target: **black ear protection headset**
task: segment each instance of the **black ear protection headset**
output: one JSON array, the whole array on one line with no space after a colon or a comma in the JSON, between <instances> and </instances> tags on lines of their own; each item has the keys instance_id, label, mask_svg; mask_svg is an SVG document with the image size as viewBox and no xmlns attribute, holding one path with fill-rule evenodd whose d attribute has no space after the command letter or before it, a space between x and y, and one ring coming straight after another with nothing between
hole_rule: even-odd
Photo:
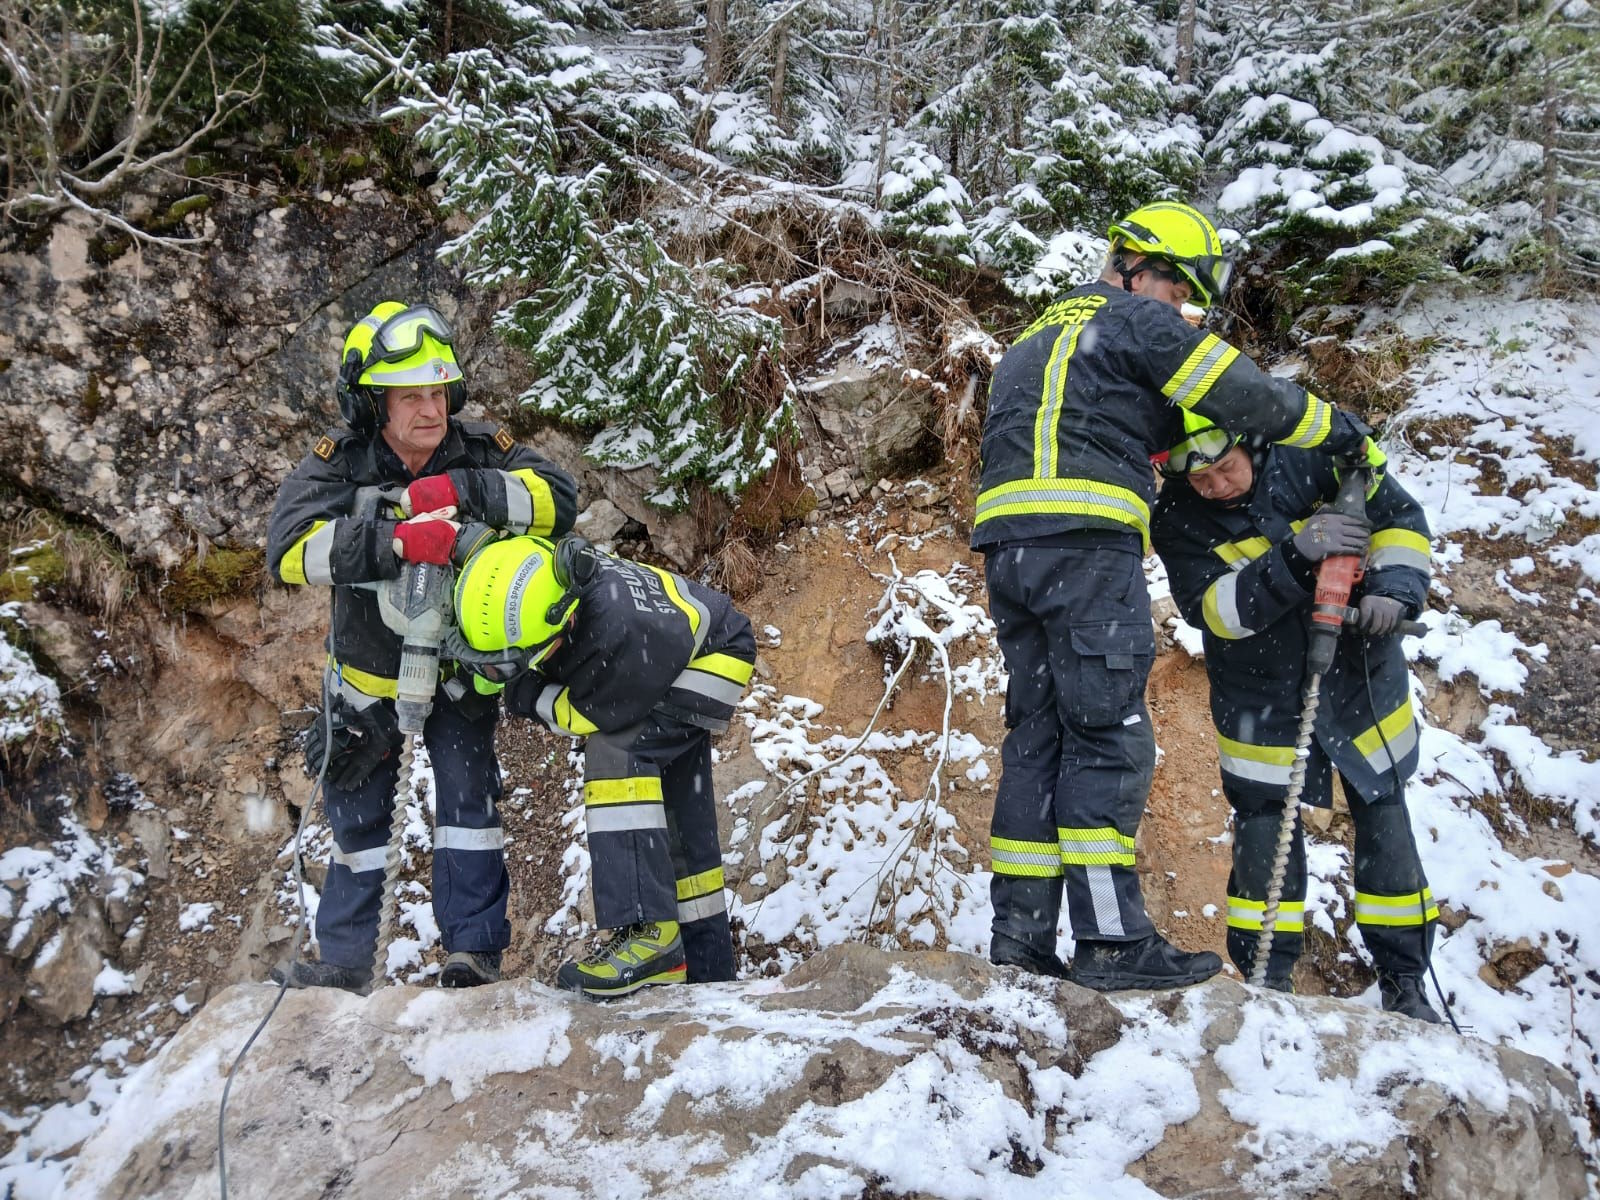
<instances>
[{"instance_id":1,"label":"black ear protection headset","mask_svg":"<svg viewBox=\"0 0 1600 1200\"><path fill-rule=\"evenodd\" d=\"M386 387L360 384L361 376L384 357L382 336L389 327L417 314L419 306L409 306L384 320L374 333L369 349L365 355L354 349L349 350L341 364L335 384L336 397L342 418L350 428L368 437L377 432L387 421ZM447 412L451 416L457 415L466 403L467 391L465 379L446 383ZM430 323L429 334L453 348L453 331L438 311L429 309L436 320Z\"/></svg>"}]
</instances>

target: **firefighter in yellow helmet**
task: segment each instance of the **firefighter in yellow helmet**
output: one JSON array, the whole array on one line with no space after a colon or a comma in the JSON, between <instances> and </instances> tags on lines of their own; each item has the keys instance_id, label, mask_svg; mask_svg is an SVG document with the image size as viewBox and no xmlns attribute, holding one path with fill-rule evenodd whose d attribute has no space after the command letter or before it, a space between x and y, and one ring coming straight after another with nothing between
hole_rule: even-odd
<instances>
[{"instance_id":1,"label":"firefighter in yellow helmet","mask_svg":"<svg viewBox=\"0 0 1600 1200\"><path fill-rule=\"evenodd\" d=\"M575 518L576 484L561 468L517 443L497 425L460 418L467 393L451 323L432 306L386 301L357 322L344 340L335 391L344 426L324 433L281 486L268 531L268 565L283 584L332 588L332 611L324 673L326 713L312 725L306 761L313 774L325 768L324 798L335 845L315 921L321 961L296 961L279 969L293 986L329 986L363 991L371 975L400 737L394 706L402 642L381 620L376 592L363 585L398 577L406 561L448 563L458 538L455 522L426 518L436 511L508 531L561 535ZM443 986L471 986L499 978L501 950L509 944L508 883L497 804L502 782L493 747L498 703L473 691L469 679L444 679L423 732L436 782L433 870L435 915L448 958L439 977ZM358 508L358 494L377 487L400 496L400 502Z\"/></svg>"},{"instance_id":2,"label":"firefighter in yellow helmet","mask_svg":"<svg viewBox=\"0 0 1600 1200\"><path fill-rule=\"evenodd\" d=\"M1202 631L1223 790L1234 812L1233 864L1228 884L1227 949L1232 962L1248 977L1255 963L1284 803L1294 770L1310 643L1308 629L1320 561L1338 553L1365 555L1365 571L1351 602L1358 607L1324 676L1311 744L1303 759L1301 803L1329 807L1334 770L1340 775L1355 829L1355 921L1376 968L1382 1008L1433 1024L1440 1019L1425 997L1424 980L1438 916L1404 806L1404 783L1419 761L1419 740L1399 624L1422 609L1429 589L1429 529L1421 505L1390 477L1380 478L1368 497L1364 519L1326 506L1340 490L1340 474L1326 456L1292 447L1241 445L1221 430L1202 422L1187 424L1159 468L1165 478L1153 517L1152 538L1183 616ZM1307 872L1302 829L1296 821L1276 929L1265 973L1267 987L1292 991L1291 969L1302 951Z\"/></svg>"},{"instance_id":3,"label":"firefighter in yellow helmet","mask_svg":"<svg viewBox=\"0 0 1600 1200\"><path fill-rule=\"evenodd\" d=\"M755 644L750 623L724 593L665 570L598 552L581 538L516 537L490 544L471 556L457 577L454 596L459 635L447 642L446 653L471 666L488 687L505 686L505 709L585 741L584 805L596 924L612 933L592 954L565 962L557 973L558 986L599 1000L622 996L649 985L732 980L735 976L712 777L711 734L725 729L754 668Z\"/></svg>"},{"instance_id":4,"label":"firefighter in yellow helmet","mask_svg":"<svg viewBox=\"0 0 1600 1200\"><path fill-rule=\"evenodd\" d=\"M1225 341L1184 321L1183 303L1209 307L1222 300L1229 279L1223 243L1209 219L1187 204L1161 201L1141 206L1109 226L1109 252L1100 278L1056 298L1010 347L991 381L971 546L985 554L990 605L1009 675L1002 771L991 828L993 961L1057 977L1068 973L1057 953L1057 923L1065 896L1075 945L1070 977L1098 990L1174 987L1204 980L1221 968L1217 954L1185 952L1163 940L1146 914L1135 867L1135 838L1154 769L1154 741L1143 695L1155 648L1143 564L1155 494L1151 457L1169 447L1176 410L1196 412L1230 431L1340 456L1364 454L1369 429L1294 383L1269 377Z\"/></svg>"}]
</instances>

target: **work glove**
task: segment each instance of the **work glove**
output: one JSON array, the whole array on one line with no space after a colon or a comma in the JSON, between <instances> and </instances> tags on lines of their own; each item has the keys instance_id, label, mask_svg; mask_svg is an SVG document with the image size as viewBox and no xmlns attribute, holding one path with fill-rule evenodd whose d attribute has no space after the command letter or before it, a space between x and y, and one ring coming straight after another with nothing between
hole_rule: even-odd
<instances>
[{"instance_id":1,"label":"work glove","mask_svg":"<svg viewBox=\"0 0 1600 1200\"><path fill-rule=\"evenodd\" d=\"M421 514L460 509L460 497L456 483L448 472L419 478L406 487L401 500L402 513L408 518Z\"/></svg>"},{"instance_id":2,"label":"work glove","mask_svg":"<svg viewBox=\"0 0 1600 1200\"><path fill-rule=\"evenodd\" d=\"M319 714L308 733L305 749L305 764L308 773L314 776L322 772L324 757L328 758L325 780L344 790L355 790L368 780L376 769L398 749L401 736L393 707L378 701L359 710L341 695L334 695L331 701L331 715ZM331 749L329 754L329 727L331 723Z\"/></svg>"},{"instance_id":3,"label":"work glove","mask_svg":"<svg viewBox=\"0 0 1600 1200\"><path fill-rule=\"evenodd\" d=\"M1338 555L1364 555L1368 548L1371 526L1368 519L1330 511L1321 511L1312 516L1292 539L1295 549L1308 561L1319 562L1328 557Z\"/></svg>"},{"instance_id":4,"label":"work glove","mask_svg":"<svg viewBox=\"0 0 1600 1200\"><path fill-rule=\"evenodd\" d=\"M1358 617L1354 624L1358 631L1371 637L1381 637L1394 633L1404 618L1406 607L1402 601L1388 596L1378 595L1366 595L1361 598L1358 605Z\"/></svg>"},{"instance_id":5,"label":"work glove","mask_svg":"<svg viewBox=\"0 0 1600 1200\"><path fill-rule=\"evenodd\" d=\"M457 536L460 528L454 521L430 515L426 515L399 523L395 529L393 548L395 554L405 561L449 565Z\"/></svg>"}]
</instances>

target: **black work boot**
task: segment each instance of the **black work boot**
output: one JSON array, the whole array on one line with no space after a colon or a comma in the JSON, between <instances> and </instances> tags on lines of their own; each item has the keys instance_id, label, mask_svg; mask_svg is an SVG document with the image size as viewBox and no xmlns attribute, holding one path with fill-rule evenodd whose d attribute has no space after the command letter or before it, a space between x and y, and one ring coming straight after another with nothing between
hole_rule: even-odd
<instances>
[{"instance_id":1,"label":"black work boot","mask_svg":"<svg viewBox=\"0 0 1600 1200\"><path fill-rule=\"evenodd\" d=\"M1289 994L1294 994L1294 988L1291 975L1269 975L1265 980L1263 986L1267 989Z\"/></svg>"},{"instance_id":2,"label":"black work boot","mask_svg":"<svg viewBox=\"0 0 1600 1200\"><path fill-rule=\"evenodd\" d=\"M1424 977L1420 973L1394 974L1380 973L1378 979L1382 1010L1406 1016L1430 1024L1440 1024L1442 1020L1426 999Z\"/></svg>"},{"instance_id":3,"label":"black work boot","mask_svg":"<svg viewBox=\"0 0 1600 1200\"><path fill-rule=\"evenodd\" d=\"M269 980L282 985L287 978L287 987L298 989L318 987L338 988L363 996L370 992L371 970L367 967L357 968L319 961L296 960L275 965L269 972Z\"/></svg>"},{"instance_id":4,"label":"black work boot","mask_svg":"<svg viewBox=\"0 0 1600 1200\"><path fill-rule=\"evenodd\" d=\"M1014 966L1037 975L1064 980L1070 976L1066 967L1056 955L1042 952L1016 939L996 932L992 938L989 958L993 964L1003 966Z\"/></svg>"},{"instance_id":5,"label":"black work boot","mask_svg":"<svg viewBox=\"0 0 1600 1200\"><path fill-rule=\"evenodd\" d=\"M1186 952L1170 944L1156 932L1141 939L1128 941L1077 940L1070 977L1077 984L1100 991L1153 990L1181 987L1204 981L1219 972L1223 961L1213 952Z\"/></svg>"},{"instance_id":6,"label":"black work boot","mask_svg":"<svg viewBox=\"0 0 1600 1200\"><path fill-rule=\"evenodd\" d=\"M457 951L449 954L438 979L438 986L445 988L466 988L497 982L501 979L501 951Z\"/></svg>"}]
</instances>

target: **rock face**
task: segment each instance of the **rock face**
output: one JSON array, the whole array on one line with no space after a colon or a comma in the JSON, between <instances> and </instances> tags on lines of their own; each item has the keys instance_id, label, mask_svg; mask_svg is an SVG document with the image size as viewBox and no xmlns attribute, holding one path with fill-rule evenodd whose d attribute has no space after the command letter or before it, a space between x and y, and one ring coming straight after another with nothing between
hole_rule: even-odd
<instances>
[{"instance_id":1,"label":"rock face","mask_svg":"<svg viewBox=\"0 0 1600 1200\"><path fill-rule=\"evenodd\" d=\"M90 229L70 217L57 222L41 247L0 254L0 293L7 297L0 333L0 435L8 449L3 475L115 535L134 559L168 568L193 557L200 544L245 548L264 546L266 522L281 478L339 418L331 386L342 340L351 325L383 299L426 298L455 320L469 380L468 416L481 416L480 401L506 412L529 381L527 370L488 333L493 306L434 256L447 231L419 216L418 207L361 180L344 190L279 205L263 197L230 197L188 218L188 233L208 236L203 256L129 250L103 263ZM686 567L704 550L692 518L663 514L643 502L656 485L654 471L602 472L584 467L580 440L547 430L527 440L580 478L583 496L607 496L648 527L661 552Z\"/></svg>"},{"instance_id":2,"label":"rock face","mask_svg":"<svg viewBox=\"0 0 1600 1200\"><path fill-rule=\"evenodd\" d=\"M1262 994L1222 980L1184 993L1118 999L994 968L965 954L887 953L852 944L822 951L782 980L658 990L609 1006L576 1003L526 980L465 992L388 988L365 1000L338 993L289 993L234 1081L227 1119L229 1194L244 1197L506 1195L887 1196L1182 1196L1567 1198L1584 1194L1584 1168L1574 1135L1581 1113L1571 1079L1546 1061L1338 1002ZM70 1197L176 1197L215 1194L217 1105L231 1057L276 995L271 987L245 984L220 995L128 1085L105 1127L83 1150L65 1188Z\"/></svg>"}]
</instances>

